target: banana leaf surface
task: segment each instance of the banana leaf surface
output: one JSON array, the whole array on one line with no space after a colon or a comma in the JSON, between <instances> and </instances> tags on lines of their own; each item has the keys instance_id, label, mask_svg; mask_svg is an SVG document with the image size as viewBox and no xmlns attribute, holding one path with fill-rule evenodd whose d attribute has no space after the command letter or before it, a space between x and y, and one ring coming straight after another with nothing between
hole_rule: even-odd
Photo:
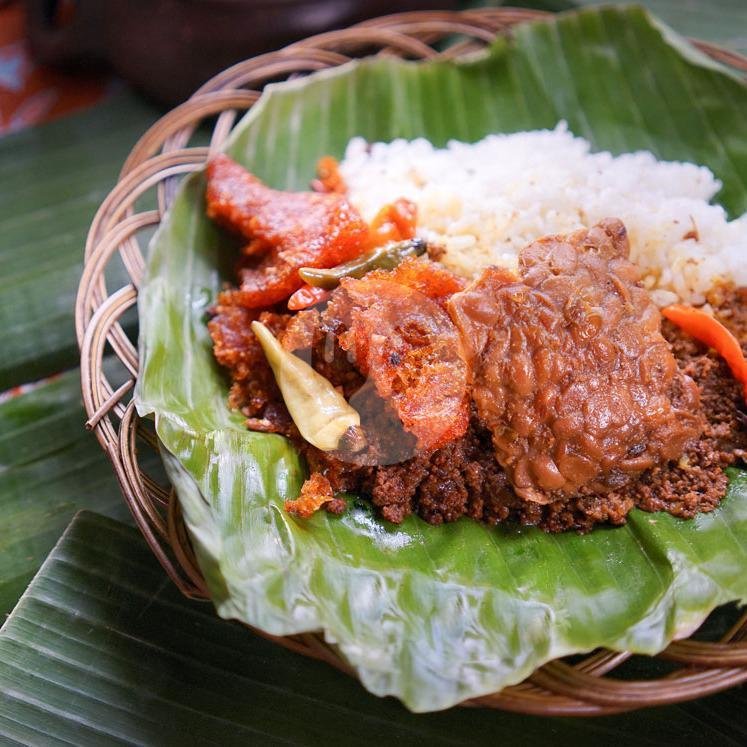
<instances>
[{"instance_id":1,"label":"banana leaf surface","mask_svg":"<svg viewBox=\"0 0 747 747\"><path fill-rule=\"evenodd\" d=\"M695 629L717 604L747 600L747 472L733 468L729 493L718 510L690 521L634 511L624 528L598 528L589 535L548 535L528 527L488 527L466 520L435 528L412 517L396 528L376 518L365 501L353 496L342 517L321 514L303 522L284 513L283 500L296 495L306 471L295 449L282 437L248 432L226 405L227 383L213 361L204 315L222 282L229 277L231 246L204 214L204 176L199 174L187 179L152 244L146 283L140 294L141 368L136 396L141 414L154 413L167 470L179 494L185 520L217 611L277 635L322 630L373 694L398 696L413 711L437 710L520 681L546 660L602 646L651 654ZM415 63L373 58L270 88L236 129L226 150L269 184L286 189L306 189L320 154L341 155L349 138L359 134L372 141L423 136L440 146L451 138L472 142L489 133L553 127L561 119L596 148L616 153L647 148L658 157L707 164L724 183L717 199L732 216L747 209L747 89L739 78L709 60L640 8L594 8L523 26L470 60Z\"/></svg>"},{"instance_id":2,"label":"banana leaf surface","mask_svg":"<svg viewBox=\"0 0 747 747\"><path fill-rule=\"evenodd\" d=\"M372 697L346 675L318 661L299 656L218 617L206 604L185 599L169 581L137 529L83 510L75 518L0 631L0 744L91 747L118 745L186 746L307 745L314 747L376 747L389 743L404 747L473 747L499 744L505 747L533 747L546 744L574 747L631 744L641 747L669 745L741 747L747 739L747 725L737 717L744 709L746 692L737 689L691 703L599 718L536 718L485 709L459 708L432 714L410 714L395 700Z\"/></svg>"},{"instance_id":3,"label":"banana leaf surface","mask_svg":"<svg viewBox=\"0 0 747 747\"><path fill-rule=\"evenodd\" d=\"M73 306L83 264L83 250L87 231L96 209L116 181L117 172L134 143L159 115L159 111L126 91L120 91L95 108L13 134L0 136L0 350L0 392L76 366L80 356L74 334ZM126 277L122 267L114 261L109 279L112 288L120 288ZM129 330L135 327L129 314L124 321Z\"/></svg>"}]
</instances>

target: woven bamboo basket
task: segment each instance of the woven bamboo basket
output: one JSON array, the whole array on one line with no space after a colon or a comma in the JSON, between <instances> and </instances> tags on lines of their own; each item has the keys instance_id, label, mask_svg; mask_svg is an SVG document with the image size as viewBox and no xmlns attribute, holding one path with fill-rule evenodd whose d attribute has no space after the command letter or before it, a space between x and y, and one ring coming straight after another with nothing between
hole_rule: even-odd
<instances>
[{"instance_id":1,"label":"woven bamboo basket","mask_svg":"<svg viewBox=\"0 0 747 747\"><path fill-rule=\"evenodd\" d=\"M100 207L92 223L85 248L85 263L76 303L76 332L80 348L83 399L88 419L86 427L93 431L112 464L126 501L140 530L168 575L187 597L208 599L208 593L192 551L174 492L160 485L140 468L139 459L146 450L157 449L156 438L149 424L139 420L130 394L138 373L138 350L119 321L135 303L145 264L141 247L148 230L156 227L167 210L182 176L201 168L210 153L220 148L240 114L258 102L264 84L340 65L357 56L378 53L419 60L452 57L477 50L516 24L544 16L536 11L503 8L452 12L421 12L392 15L314 37L237 64L208 81L190 99L160 119L138 141L123 166L118 183ZM747 682L747 612L715 643L691 639L674 642L659 656L658 675L642 680L610 675L633 655L601 650L584 657L554 661L539 668L524 682L493 694L466 701L463 705L498 708L531 714L593 716L685 701ZM277 638L255 631L301 654L320 659L352 675L351 670L319 633ZM709 56L747 73L747 58L696 40L695 44ZM130 281L113 291L108 290L105 272L118 255ZM103 367L105 353L112 353L124 369L125 383L115 387ZM193 132L207 119L214 123L209 147L190 147ZM155 190L157 209L139 210L138 200Z\"/></svg>"}]
</instances>

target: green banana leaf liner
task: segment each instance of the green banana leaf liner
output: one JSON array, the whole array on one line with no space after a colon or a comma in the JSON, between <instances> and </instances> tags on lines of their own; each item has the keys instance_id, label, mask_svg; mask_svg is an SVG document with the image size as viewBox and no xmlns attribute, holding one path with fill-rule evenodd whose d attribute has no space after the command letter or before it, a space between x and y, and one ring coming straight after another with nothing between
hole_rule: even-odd
<instances>
[{"instance_id":1,"label":"green banana leaf liner","mask_svg":"<svg viewBox=\"0 0 747 747\"><path fill-rule=\"evenodd\" d=\"M218 613L279 636L321 630L374 694L396 696L414 711L438 710L521 681L545 661L599 647L652 654L694 631L717 604L747 600L747 472L732 468L729 494L719 509L689 521L634 510L624 528L599 527L587 535L551 535L518 526L487 527L466 519L437 528L412 517L396 527L378 519L364 500L350 496L348 512L336 518L321 511L310 520L296 520L283 511L283 500L297 494L306 471L294 447L281 436L251 433L227 406L227 382L213 359L204 315L231 266L231 242L205 217L203 173L187 178L151 246L147 276L139 295L141 368L136 393L139 414L154 414L167 470L176 488L190 537ZM270 87L234 131L226 151L273 187L306 189L321 154L341 156L350 137L360 134L372 142L423 136L440 147L452 138L471 142L491 133L552 127L564 118L573 132L614 153L646 148L662 159L691 161L709 166L725 184L717 199L732 216L747 210L747 89L740 79L708 59L639 8L585 10L522 26L476 57L461 61L406 62L390 59L367 59Z\"/></svg>"}]
</instances>

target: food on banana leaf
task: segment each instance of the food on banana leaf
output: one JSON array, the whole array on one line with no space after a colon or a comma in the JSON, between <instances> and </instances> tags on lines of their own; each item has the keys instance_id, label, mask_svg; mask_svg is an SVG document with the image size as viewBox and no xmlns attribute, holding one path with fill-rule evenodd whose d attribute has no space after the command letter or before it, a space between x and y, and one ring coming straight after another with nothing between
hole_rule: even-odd
<instances>
[{"instance_id":1,"label":"food on banana leaf","mask_svg":"<svg viewBox=\"0 0 747 747\"><path fill-rule=\"evenodd\" d=\"M330 299L290 313L284 301L265 308L220 311L228 326L221 352L231 371L216 364L204 315L226 287L239 284L231 263L256 263L236 248L235 238L205 215L205 173L187 177L153 240L139 294L140 366L135 398L140 416L154 415L162 452L199 566L218 614L277 636L321 632L371 693L399 698L414 711L434 711L517 684L546 661L599 648L652 655L695 630L717 605L747 600L743 567L747 525L747 469L721 464L722 452L735 459L741 431L740 389L719 356L695 338L698 325L661 324L679 368L699 384L701 407L710 414L702 438L676 463L653 468L632 482L640 505L688 511L711 500L718 508L691 521L635 509L625 516L626 526L552 535L523 525L506 472L496 458L491 431L470 425L463 437L419 460L412 458L416 439L334 340L343 330L318 330ZM427 257L472 284L491 264L518 276L518 252L544 236L566 236L616 216L627 229L631 260L658 309L681 304L707 313L744 342L745 252L747 193L742 179L746 153L734 135L747 99L745 86L637 8L604 8L528 24L470 60L409 62L377 57L269 88L226 141L226 153L275 189L305 190L321 153L337 156L314 187L343 195L369 225L384 205L403 197L417 206L415 237L427 244ZM365 444L338 444L345 460L280 435L294 428L261 347L249 327L259 317L282 345L331 382L360 416ZM526 501L520 507L530 523L554 515L560 530L583 516ZM486 137L491 133L550 127L561 116L590 143L559 130ZM600 521L615 498L614 492L576 503ZM419 517L464 517L464 503L481 522L467 518L432 527ZM368 463L389 428L388 464ZM241 414L243 393L266 406ZM232 373L238 374L231 394L236 410L223 405ZM380 518L383 509L407 517L398 525ZM316 467L322 481L300 488ZM648 64L635 66L643 42ZM612 98L587 95L590 91L616 91ZM252 386L251 372L262 370L260 386ZM308 520L298 515L325 501ZM352 493L336 494L346 479ZM377 143L401 135L412 140ZM672 160L706 164L706 169Z\"/></svg>"},{"instance_id":2,"label":"food on banana leaf","mask_svg":"<svg viewBox=\"0 0 747 747\"><path fill-rule=\"evenodd\" d=\"M406 199L384 208L368 225L344 196L337 193L291 193L270 189L225 155L217 155L208 166L207 213L214 221L247 239L242 252L244 260L238 268L240 287L221 300L227 305L239 305L245 308L260 308L284 301L303 284L298 272L301 267L330 267L358 256L364 251L391 240L410 238L413 230L414 208Z\"/></svg>"},{"instance_id":3,"label":"food on banana leaf","mask_svg":"<svg viewBox=\"0 0 747 747\"><path fill-rule=\"evenodd\" d=\"M270 189L226 156L216 156L207 168L207 213L243 239L236 284L221 293L209 324L216 358L231 376L230 405L244 413L249 429L281 433L291 438L305 457L312 475L287 510L304 518L323 508L338 514L344 505L335 495L348 491L370 498L382 517L397 524L413 512L434 525L467 516L490 524L511 520L550 531L588 531L597 523L623 524L634 506L686 518L715 509L727 491L725 468L747 455L745 412L747 318L742 270L735 265L728 221L696 194L705 175L691 164L662 164L645 154L618 157L595 154L561 127L550 133L523 133L435 151L424 141L366 148L353 141L342 167L329 157L321 159L314 192L287 193ZM557 197L559 208L527 217L515 207L506 219L506 194L494 183L496 156L512 161L511 188L521 196L543 188L538 164L547 163L547 200ZM633 180L661 194L658 221L684 221L677 241L662 236L630 192ZM664 169L678 171L690 204L662 184ZM552 190L563 174L573 185L574 213ZM664 263L674 256L691 260L680 277ZM575 229L543 236L542 229L560 225ZM714 256L723 263L717 283L711 275ZM434 186L427 180L434 172L451 179ZM445 194L463 186L466 197Z\"/></svg>"}]
</instances>

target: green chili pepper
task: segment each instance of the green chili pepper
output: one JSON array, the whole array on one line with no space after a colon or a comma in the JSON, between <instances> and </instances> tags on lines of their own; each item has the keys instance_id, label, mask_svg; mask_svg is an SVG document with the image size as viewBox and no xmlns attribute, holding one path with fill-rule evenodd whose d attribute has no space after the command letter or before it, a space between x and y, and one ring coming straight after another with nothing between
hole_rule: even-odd
<instances>
[{"instance_id":1,"label":"green chili pepper","mask_svg":"<svg viewBox=\"0 0 747 747\"><path fill-rule=\"evenodd\" d=\"M260 343L277 382L290 415L304 439L321 450L330 451L337 449L341 439L347 433L360 431L360 415L329 382L310 366L295 355L285 350L266 326L255 320L251 326Z\"/></svg>"},{"instance_id":2,"label":"green chili pepper","mask_svg":"<svg viewBox=\"0 0 747 747\"><path fill-rule=\"evenodd\" d=\"M341 279L348 277L360 278L370 271L377 269L392 270L408 257L420 256L426 252L426 242L419 238L415 238L378 247L346 263L328 269L304 267L300 269L299 273L302 279L309 285L328 289L335 289L339 284Z\"/></svg>"}]
</instances>

